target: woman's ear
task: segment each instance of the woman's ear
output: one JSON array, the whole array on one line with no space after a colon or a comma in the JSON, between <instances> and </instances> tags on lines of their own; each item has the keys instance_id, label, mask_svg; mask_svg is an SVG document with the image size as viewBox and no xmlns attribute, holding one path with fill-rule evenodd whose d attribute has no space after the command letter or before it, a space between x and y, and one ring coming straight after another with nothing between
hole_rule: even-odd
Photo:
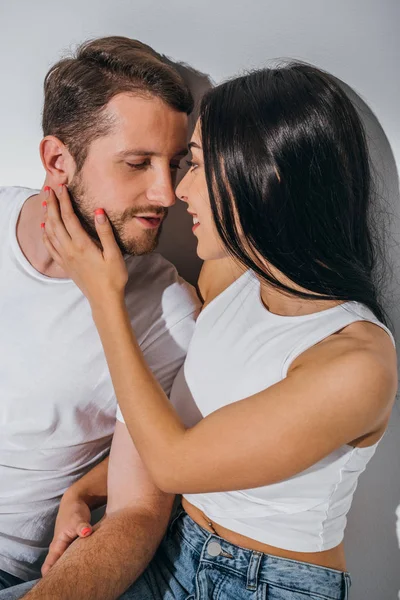
<instances>
[{"instance_id":1,"label":"woman's ear","mask_svg":"<svg viewBox=\"0 0 400 600\"><path fill-rule=\"evenodd\" d=\"M56 184L66 184L71 179L75 165L73 159L66 146L55 136L47 136L40 142L40 157L48 178Z\"/></svg>"}]
</instances>

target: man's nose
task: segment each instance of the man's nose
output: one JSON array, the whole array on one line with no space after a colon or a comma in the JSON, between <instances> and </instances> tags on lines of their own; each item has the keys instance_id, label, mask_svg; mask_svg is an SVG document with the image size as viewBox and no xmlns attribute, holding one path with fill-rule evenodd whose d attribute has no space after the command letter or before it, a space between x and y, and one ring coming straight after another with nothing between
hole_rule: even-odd
<instances>
[{"instance_id":1,"label":"man's nose","mask_svg":"<svg viewBox=\"0 0 400 600\"><path fill-rule=\"evenodd\" d=\"M147 193L147 198L151 203L159 205L165 207L169 207L175 204L176 199L171 172L169 170L168 174L164 174L153 181L152 185L148 188Z\"/></svg>"}]
</instances>

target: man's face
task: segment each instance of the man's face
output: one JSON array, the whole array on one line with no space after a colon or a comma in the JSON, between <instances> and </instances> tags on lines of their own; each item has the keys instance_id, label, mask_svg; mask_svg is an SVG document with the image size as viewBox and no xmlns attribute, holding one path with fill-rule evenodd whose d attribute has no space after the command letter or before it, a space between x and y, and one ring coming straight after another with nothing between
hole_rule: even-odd
<instances>
[{"instance_id":1,"label":"man's face","mask_svg":"<svg viewBox=\"0 0 400 600\"><path fill-rule=\"evenodd\" d=\"M156 247L163 221L167 214L168 208L175 203L174 185L179 162L186 153L187 135L187 115L172 109L156 97L144 98L124 93L113 97L106 108L106 118L111 119L111 129L108 134L93 141L90 145L87 157L81 170L73 175L68 185L75 211L86 230L93 238L98 239L94 225L94 212L96 208L103 208L111 221L117 241L123 253L140 254L151 252Z\"/></svg>"}]
</instances>

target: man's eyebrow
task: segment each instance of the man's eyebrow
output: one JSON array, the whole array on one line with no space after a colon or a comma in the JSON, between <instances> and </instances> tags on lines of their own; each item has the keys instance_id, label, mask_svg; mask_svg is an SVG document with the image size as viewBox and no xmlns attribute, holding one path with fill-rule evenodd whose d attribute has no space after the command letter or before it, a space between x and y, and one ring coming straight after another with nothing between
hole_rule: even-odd
<instances>
[{"instance_id":1,"label":"man's eyebrow","mask_svg":"<svg viewBox=\"0 0 400 600\"><path fill-rule=\"evenodd\" d=\"M201 150L202 149L200 145L199 145L195 142L190 142L188 145L189 151L192 148L196 148Z\"/></svg>"},{"instance_id":2,"label":"man's eyebrow","mask_svg":"<svg viewBox=\"0 0 400 600\"><path fill-rule=\"evenodd\" d=\"M136 149L130 149L119 152L117 156L121 158L125 158L131 156L154 156L158 157L163 155L162 154L154 151L141 148ZM185 147L179 150L178 150L174 157L185 156L189 150Z\"/></svg>"}]
</instances>

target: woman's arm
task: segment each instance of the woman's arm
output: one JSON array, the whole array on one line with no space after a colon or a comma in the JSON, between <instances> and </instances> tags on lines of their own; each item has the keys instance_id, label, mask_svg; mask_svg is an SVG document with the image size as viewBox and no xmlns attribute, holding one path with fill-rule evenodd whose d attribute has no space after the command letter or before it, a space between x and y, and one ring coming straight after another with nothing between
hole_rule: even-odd
<instances>
[{"instance_id":1,"label":"woman's arm","mask_svg":"<svg viewBox=\"0 0 400 600\"><path fill-rule=\"evenodd\" d=\"M81 500L92 510L105 505L107 501L107 476L109 460L108 454L104 459L93 468L80 479L75 482L72 486L68 488L64 494L63 499L67 498L69 501L72 500L77 499Z\"/></svg>"},{"instance_id":2,"label":"woman's arm","mask_svg":"<svg viewBox=\"0 0 400 600\"><path fill-rule=\"evenodd\" d=\"M129 431L143 460L160 489L175 493L190 493L250 488L273 483L292 476L314 464L340 446L378 429L388 417L397 386L395 356L387 335L382 332L376 345L360 342L352 336L336 336L328 343L320 344L317 352L311 353L312 358L293 368L285 380L249 398L229 405L212 413L191 429L185 428L146 364L131 328L123 298L124 272L109 222L95 224L103 246L102 251L85 237L64 193L59 196L65 228L59 216L56 202L50 202L47 234L44 240L51 254L74 279L88 297L105 352L117 397Z\"/></svg>"},{"instance_id":3,"label":"woman's arm","mask_svg":"<svg viewBox=\"0 0 400 600\"><path fill-rule=\"evenodd\" d=\"M123 303L107 303L96 308L93 313L107 358L117 397L129 431L144 461L159 487L165 491L177 493L192 493L251 488L274 483L292 476L311 466L337 448L379 428L388 417L396 389L393 365L384 359L389 353L389 338L382 331L382 343L388 350L382 354L375 350L366 348L351 339L335 339L320 346L317 354L290 372L286 379L257 394L219 409L190 429L185 429L162 390L155 381L142 356L129 324Z\"/></svg>"}]
</instances>

